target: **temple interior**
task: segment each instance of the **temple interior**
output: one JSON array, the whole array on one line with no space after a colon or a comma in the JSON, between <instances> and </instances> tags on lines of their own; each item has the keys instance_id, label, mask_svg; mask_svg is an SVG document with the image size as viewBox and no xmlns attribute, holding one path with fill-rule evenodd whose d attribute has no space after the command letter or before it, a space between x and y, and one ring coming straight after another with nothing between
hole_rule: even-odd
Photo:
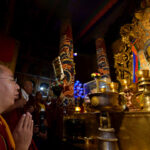
<instances>
[{"instance_id":1,"label":"temple interior","mask_svg":"<svg viewBox=\"0 0 150 150\"><path fill-rule=\"evenodd\" d=\"M24 81L31 81L33 86L32 92L32 96L35 100L33 105L32 99L28 105L33 107L34 125L33 139L38 150L54 149L75 150L149 150L150 136L150 64L149 48L150 40L150 0L49 0L1 0L0 5L0 64L4 65L11 69L16 79L19 86L23 87ZM39 92L42 97L38 99ZM41 109L36 111L37 107Z\"/></svg>"}]
</instances>

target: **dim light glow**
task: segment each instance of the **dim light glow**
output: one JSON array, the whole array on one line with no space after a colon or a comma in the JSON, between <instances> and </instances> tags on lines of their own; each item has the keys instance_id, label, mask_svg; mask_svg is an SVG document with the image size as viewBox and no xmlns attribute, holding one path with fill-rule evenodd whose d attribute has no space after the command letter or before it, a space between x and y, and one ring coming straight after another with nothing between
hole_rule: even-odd
<instances>
[{"instance_id":1,"label":"dim light glow","mask_svg":"<svg viewBox=\"0 0 150 150\"><path fill-rule=\"evenodd\" d=\"M40 87L40 90L44 90L44 87Z\"/></svg>"},{"instance_id":2,"label":"dim light glow","mask_svg":"<svg viewBox=\"0 0 150 150\"><path fill-rule=\"evenodd\" d=\"M78 54L76 52L72 55L77 56Z\"/></svg>"},{"instance_id":3,"label":"dim light glow","mask_svg":"<svg viewBox=\"0 0 150 150\"><path fill-rule=\"evenodd\" d=\"M80 112L81 110L82 109L78 106L76 106L75 109L76 112Z\"/></svg>"},{"instance_id":4,"label":"dim light glow","mask_svg":"<svg viewBox=\"0 0 150 150\"><path fill-rule=\"evenodd\" d=\"M75 99L80 98L84 98L84 91L82 83L79 82L81 81L76 80L74 86L74 95Z\"/></svg>"}]
</instances>

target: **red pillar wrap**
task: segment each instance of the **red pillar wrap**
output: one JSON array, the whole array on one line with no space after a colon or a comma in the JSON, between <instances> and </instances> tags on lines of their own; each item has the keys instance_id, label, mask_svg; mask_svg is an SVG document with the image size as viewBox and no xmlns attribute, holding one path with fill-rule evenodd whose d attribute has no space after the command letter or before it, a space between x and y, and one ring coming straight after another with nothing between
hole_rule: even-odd
<instances>
[{"instance_id":1,"label":"red pillar wrap","mask_svg":"<svg viewBox=\"0 0 150 150\"><path fill-rule=\"evenodd\" d=\"M108 63L106 51L105 43L103 38L98 38L96 41L96 50L97 58L98 72L103 76L110 77L109 63Z\"/></svg>"},{"instance_id":2,"label":"red pillar wrap","mask_svg":"<svg viewBox=\"0 0 150 150\"><path fill-rule=\"evenodd\" d=\"M71 96L71 98L74 94L74 68L73 51L73 45L72 32L72 28L70 22L67 20L65 20L62 24L61 29L61 33L60 37L61 35L60 44L60 56L65 76L64 83L65 88L64 95L69 96Z\"/></svg>"}]
</instances>

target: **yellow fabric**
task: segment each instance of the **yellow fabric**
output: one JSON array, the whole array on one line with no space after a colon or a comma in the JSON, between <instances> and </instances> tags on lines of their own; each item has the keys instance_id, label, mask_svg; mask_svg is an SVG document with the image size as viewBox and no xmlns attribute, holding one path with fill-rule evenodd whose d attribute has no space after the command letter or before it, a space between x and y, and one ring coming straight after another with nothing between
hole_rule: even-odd
<instances>
[{"instance_id":1,"label":"yellow fabric","mask_svg":"<svg viewBox=\"0 0 150 150\"><path fill-rule=\"evenodd\" d=\"M40 103L37 104L40 106L40 109L46 110L46 108L44 104Z\"/></svg>"},{"instance_id":2,"label":"yellow fabric","mask_svg":"<svg viewBox=\"0 0 150 150\"><path fill-rule=\"evenodd\" d=\"M11 145L13 149L14 150L15 150L15 143L12 135L8 125L2 116L0 114L0 118L3 124L6 128L6 131Z\"/></svg>"}]
</instances>

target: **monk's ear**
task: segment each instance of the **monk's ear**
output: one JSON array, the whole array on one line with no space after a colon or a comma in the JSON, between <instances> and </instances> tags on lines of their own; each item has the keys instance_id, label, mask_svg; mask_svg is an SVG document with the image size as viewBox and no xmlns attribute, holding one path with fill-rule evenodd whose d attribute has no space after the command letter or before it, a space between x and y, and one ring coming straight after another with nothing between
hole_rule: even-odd
<instances>
[{"instance_id":1,"label":"monk's ear","mask_svg":"<svg viewBox=\"0 0 150 150\"><path fill-rule=\"evenodd\" d=\"M141 20L143 16L143 11L138 11L136 12L135 13L135 18L139 20Z\"/></svg>"}]
</instances>

